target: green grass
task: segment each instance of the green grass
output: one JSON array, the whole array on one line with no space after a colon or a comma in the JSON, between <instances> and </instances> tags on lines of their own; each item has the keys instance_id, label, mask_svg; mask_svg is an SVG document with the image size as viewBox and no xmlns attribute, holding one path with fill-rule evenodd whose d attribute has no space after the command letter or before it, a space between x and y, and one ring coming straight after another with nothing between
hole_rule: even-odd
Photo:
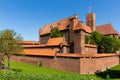
<instances>
[{"instance_id":1,"label":"green grass","mask_svg":"<svg viewBox=\"0 0 120 80\"><path fill-rule=\"evenodd\" d=\"M111 68L105 71L98 74L96 74L100 77L105 79L107 75L108 76L109 76L111 80L120 80L120 65L118 65L116 66Z\"/></svg>"},{"instance_id":2,"label":"green grass","mask_svg":"<svg viewBox=\"0 0 120 80\"><path fill-rule=\"evenodd\" d=\"M29 64L22 63L13 61L11 61L11 70L15 72L17 72L17 74L22 76L25 77L25 76L27 77L26 80L104 80L108 80L108 79L106 79L106 75L109 79L109 77L111 78L110 80L120 80L120 65L114 67L108 70L96 75L91 74L85 75L81 75L70 72L63 71L49 68L45 67L41 67ZM21 76L16 76L16 73L11 76L13 76L19 77ZM22 79L15 79L18 80L24 80ZM5 79L0 79L1 80L7 80ZM30 79L31 77L35 79ZM10 75L8 74L7 74L8 77ZM12 78L11 80L13 80ZM10 74L11 75L11 72ZM46 79L43 79L44 78Z\"/></svg>"},{"instance_id":3,"label":"green grass","mask_svg":"<svg viewBox=\"0 0 120 80\"><path fill-rule=\"evenodd\" d=\"M17 70L23 73L24 74L32 74L37 75L41 74L46 76L50 76L51 78L51 76L55 77L57 74L57 77L66 77L67 78L72 77L75 79L74 80L78 80L78 78L83 78L83 80L91 80L89 79L97 80L101 80L101 78L96 76L97 75L91 75L93 74L89 75L81 75L70 72L63 71L49 68L45 67L41 67L29 64L22 63L13 61L11 61L11 69L15 71L16 70ZM70 79L72 80L74 79L72 79Z\"/></svg>"}]
</instances>

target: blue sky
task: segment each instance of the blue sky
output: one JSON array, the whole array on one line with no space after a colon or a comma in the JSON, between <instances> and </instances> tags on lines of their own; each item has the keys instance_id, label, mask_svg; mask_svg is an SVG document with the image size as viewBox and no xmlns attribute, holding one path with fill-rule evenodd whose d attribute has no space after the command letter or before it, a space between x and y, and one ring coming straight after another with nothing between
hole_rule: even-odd
<instances>
[{"instance_id":1,"label":"blue sky","mask_svg":"<svg viewBox=\"0 0 120 80\"><path fill-rule=\"evenodd\" d=\"M46 24L48 24L65 18L74 15L76 12L79 16L79 20L80 18L85 24L85 15L89 12L88 8L89 6L91 7L91 11L94 11L96 14L96 24L99 25L103 24L110 23L113 25L116 30L120 32L120 0L0 0L0 30L7 29L12 29L23 36L24 40L34 40L38 41L38 35L39 29L43 27Z\"/></svg>"}]
</instances>

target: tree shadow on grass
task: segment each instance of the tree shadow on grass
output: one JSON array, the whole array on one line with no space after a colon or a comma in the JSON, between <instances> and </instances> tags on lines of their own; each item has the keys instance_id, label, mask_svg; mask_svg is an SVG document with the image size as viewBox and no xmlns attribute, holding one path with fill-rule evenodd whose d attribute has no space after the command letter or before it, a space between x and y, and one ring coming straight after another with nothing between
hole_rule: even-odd
<instances>
[{"instance_id":1,"label":"tree shadow on grass","mask_svg":"<svg viewBox=\"0 0 120 80\"><path fill-rule=\"evenodd\" d=\"M103 72L97 73L96 75L100 77L105 79L108 75L110 78L111 79L120 79L120 70L111 70L109 69Z\"/></svg>"},{"instance_id":2,"label":"tree shadow on grass","mask_svg":"<svg viewBox=\"0 0 120 80\"><path fill-rule=\"evenodd\" d=\"M22 70L20 69L10 69L14 72L22 72Z\"/></svg>"}]
</instances>

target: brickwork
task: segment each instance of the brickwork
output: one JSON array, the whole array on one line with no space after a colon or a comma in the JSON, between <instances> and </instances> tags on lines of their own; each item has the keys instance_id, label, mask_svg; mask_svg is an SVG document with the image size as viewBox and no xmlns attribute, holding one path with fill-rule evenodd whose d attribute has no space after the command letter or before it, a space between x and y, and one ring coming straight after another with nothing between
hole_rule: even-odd
<instances>
[{"instance_id":1,"label":"brickwork","mask_svg":"<svg viewBox=\"0 0 120 80\"><path fill-rule=\"evenodd\" d=\"M86 17L86 25L87 25L94 31L96 31L96 20L95 13L92 12L92 13L87 14Z\"/></svg>"},{"instance_id":2,"label":"brickwork","mask_svg":"<svg viewBox=\"0 0 120 80\"><path fill-rule=\"evenodd\" d=\"M40 59L41 58L37 57L31 56L33 57L29 56L21 56L13 55L11 58L11 60L16 60L14 61L21 62L31 64L37 65L39 63Z\"/></svg>"},{"instance_id":3,"label":"brickwork","mask_svg":"<svg viewBox=\"0 0 120 80\"><path fill-rule=\"evenodd\" d=\"M64 31L60 31L65 35L65 39L68 43L69 39L69 30L62 30Z\"/></svg>"},{"instance_id":4,"label":"brickwork","mask_svg":"<svg viewBox=\"0 0 120 80\"><path fill-rule=\"evenodd\" d=\"M68 71L76 73L79 73L79 66L80 68L79 63L79 58L69 58L59 57L55 58L57 57L43 56L38 57L36 56L15 56L15 55L11 57L11 60L15 60L15 61L27 63L37 65L39 65L40 62L42 62L42 66L44 66L57 69L62 70Z\"/></svg>"},{"instance_id":5,"label":"brickwork","mask_svg":"<svg viewBox=\"0 0 120 80\"><path fill-rule=\"evenodd\" d=\"M66 52L70 53L74 53L85 54L85 52L89 53L89 51L84 51L86 50L85 47L85 35L87 35L91 33L92 29L91 29L93 25L94 27L96 26L92 24L95 24L95 15L93 12L92 14L88 14L86 20L87 18L87 21L88 25L91 25L89 26L83 24L81 20L78 19L78 15L76 14L73 16L60 21L59 22L59 26L57 21L57 24L56 22L52 24L48 25L42 29L39 30L40 39L40 43L43 44L47 44L48 41L50 37L51 29L52 29L51 26L55 27L55 23L56 25L60 31L64 33L65 39L66 41L69 45L69 47L67 47L67 51ZM97 50L93 49L90 51L97 52L95 51ZM89 47L88 49L90 49ZM96 50L94 51L92 50Z\"/></svg>"},{"instance_id":6,"label":"brickwork","mask_svg":"<svg viewBox=\"0 0 120 80\"><path fill-rule=\"evenodd\" d=\"M50 34L48 34L40 36L40 43L42 44L46 44L47 43L49 38L50 38Z\"/></svg>"},{"instance_id":7,"label":"brickwork","mask_svg":"<svg viewBox=\"0 0 120 80\"><path fill-rule=\"evenodd\" d=\"M56 60L56 69L63 70L71 72L78 73L79 75L80 71L80 64L79 66L80 61L79 58L73 58L67 57L69 58L65 57L57 57Z\"/></svg>"},{"instance_id":8,"label":"brickwork","mask_svg":"<svg viewBox=\"0 0 120 80\"><path fill-rule=\"evenodd\" d=\"M81 58L80 61L80 73L83 74L93 74L98 71L102 71L112 67L119 64L119 57L117 56L111 56L107 57L92 57L94 58L90 57L86 58Z\"/></svg>"},{"instance_id":9,"label":"brickwork","mask_svg":"<svg viewBox=\"0 0 120 80\"><path fill-rule=\"evenodd\" d=\"M75 34L74 37L74 53L78 53L82 54L85 53L85 32L81 30L80 33Z\"/></svg>"},{"instance_id":10,"label":"brickwork","mask_svg":"<svg viewBox=\"0 0 120 80\"><path fill-rule=\"evenodd\" d=\"M11 57L11 60L13 60L27 63L32 64L39 65L40 62L42 62L42 65L48 67L57 69L62 70L63 70L76 73L83 74L93 74L99 70L100 71L102 71L106 69L114 66L120 63L119 60L120 62L119 56L117 55L112 56L96 57L74 57L70 56L72 57L65 56L67 57L63 56L15 56L15 55Z\"/></svg>"},{"instance_id":11,"label":"brickwork","mask_svg":"<svg viewBox=\"0 0 120 80\"><path fill-rule=\"evenodd\" d=\"M119 60L119 56L113 56L109 57L104 57L97 59L97 65L95 65L100 67L99 68L100 70L104 70L108 68L110 68L120 63ZM99 69L97 67L95 68Z\"/></svg>"},{"instance_id":12,"label":"brickwork","mask_svg":"<svg viewBox=\"0 0 120 80\"><path fill-rule=\"evenodd\" d=\"M85 53L97 53L97 47L87 47L86 45L85 49Z\"/></svg>"}]
</instances>

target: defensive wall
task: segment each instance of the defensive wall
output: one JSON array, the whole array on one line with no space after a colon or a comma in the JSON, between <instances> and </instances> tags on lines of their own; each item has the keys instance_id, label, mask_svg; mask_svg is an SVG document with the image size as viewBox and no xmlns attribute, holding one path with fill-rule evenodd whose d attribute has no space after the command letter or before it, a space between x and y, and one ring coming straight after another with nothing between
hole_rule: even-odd
<instances>
[{"instance_id":1,"label":"defensive wall","mask_svg":"<svg viewBox=\"0 0 120 80\"><path fill-rule=\"evenodd\" d=\"M64 53L66 54L62 53L64 54L56 53L58 54L50 54L30 55L27 54L23 56L24 55L13 55L11 58L11 60L15 60L15 61L27 63L37 65L39 65L41 62L43 67L44 66L57 69L62 70L63 70L76 73L81 74L93 74L99 71L103 71L114 66L119 64L120 63L120 59L119 55L113 54L72 54L68 53L70 54Z\"/></svg>"}]
</instances>

